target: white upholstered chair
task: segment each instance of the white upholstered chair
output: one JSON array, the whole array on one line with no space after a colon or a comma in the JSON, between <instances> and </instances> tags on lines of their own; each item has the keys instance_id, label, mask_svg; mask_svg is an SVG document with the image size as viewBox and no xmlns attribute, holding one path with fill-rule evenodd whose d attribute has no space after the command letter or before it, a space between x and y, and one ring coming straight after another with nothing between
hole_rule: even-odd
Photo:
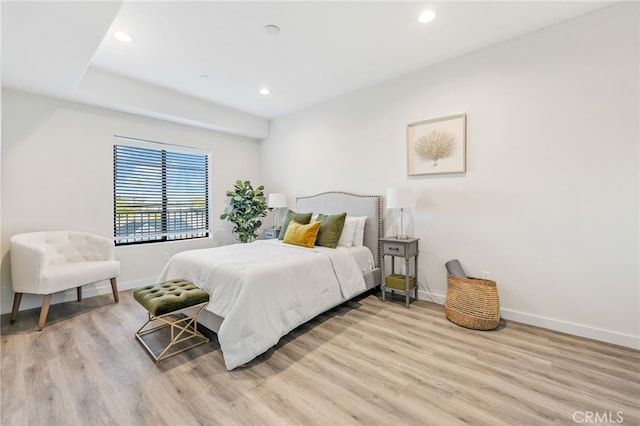
<instances>
[{"instance_id":1,"label":"white upholstered chair","mask_svg":"<svg viewBox=\"0 0 640 426\"><path fill-rule=\"evenodd\" d=\"M82 300L82 286L104 280L110 279L113 294L116 304L119 300L116 279L120 271L120 263L114 259L115 247L113 240L86 232L70 231L41 231L14 235L10 240L11 244L10 254L12 285L15 294L11 318L12 322L16 320L23 293L44 295L38 325L39 329L43 329L47 316L52 294L76 287L78 301Z\"/></svg>"}]
</instances>

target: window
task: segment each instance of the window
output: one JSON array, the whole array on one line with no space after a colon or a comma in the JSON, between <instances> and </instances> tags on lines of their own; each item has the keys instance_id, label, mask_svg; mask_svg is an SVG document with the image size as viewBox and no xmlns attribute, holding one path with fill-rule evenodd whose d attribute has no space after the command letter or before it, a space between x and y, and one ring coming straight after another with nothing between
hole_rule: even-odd
<instances>
[{"instance_id":1,"label":"window","mask_svg":"<svg viewBox=\"0 0 640 426\"><path fill-rule=\"evenodd\" d=\"M142 145L135 140L118 138L114 148L114 234L116 245L199 238L209 236L208 155L185 148L169 145L147 143ZM122 140L125 144L119 144Z\"/></svg>"}]
</instances>

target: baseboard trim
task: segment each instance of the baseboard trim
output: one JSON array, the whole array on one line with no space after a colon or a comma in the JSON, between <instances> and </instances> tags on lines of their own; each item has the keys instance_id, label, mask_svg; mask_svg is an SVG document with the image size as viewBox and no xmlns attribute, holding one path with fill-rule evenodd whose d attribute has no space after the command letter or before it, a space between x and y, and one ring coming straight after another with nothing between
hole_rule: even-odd
<instances>
[{"instance_id":1,"label":"baseboard trim","mask_svg":"<svg viewBox=\"0 0 640 426\"><path fill-rule=\"evenodd\" d=\"M112 289L109 281L95 286L87 285L89 286L83 286L83 298L87 298L107 294L112 294ZM155 278L147 278L147 279L125 282L118 282L118 290L120 291L127 290L153 284L155 283ZM63 297L58 303L62 302L75 301L77 300L77 293L75 288L73 288L64 292Z\"/></svg>"},{"instance_id":2,"label":"baseboard trim","mask_svg":"<svg viewBox=\"0 0 640 426\"><path fill-rule=\"evenodd\" d=\"M423 300L442 305L444 305L446 299L446 295L442 295L429 292L424 292L419 289L418 292L418 298L419 300Z\"/></svg>"},{"instance_id":3,"label":"baseboard trim","mask_svg":"<svg viewBox=\"0 0 640 426\"><path fill-rule=\"evenodd\" d=\"M615 332L583 325L535 315L506 309L501 309L501 316L502 318L557 331L573 335L592 339L640 350L640 337Z\"/></svg>"},{"instance_id":4,"label":"baseboard trim","mask_svg":"<svg viewBox=\"0 0 640 426\"><path fill-rule=\"evenodd\" d=\"M100 295L112 294L112 290L109 279L98 283L85 285L82 288L83 299L94 297ZM19 311L23 311L42 307L42 296L33 294L25 293L22 300ZM62 292L57 292L52 295L51 306L60 303L77 301L77 291L75 287ZM125 282L118 282L118 290L121 291L132 289L156 283L156 276L144 279ZM5 314L11 312L11 305L4 306L5 312L0 312L1 314Z\"/></svg>"},{"instance_id":5,"label":"baseboard trim","mask_svg":"<svg viewBox=\"0 0 640 426\"><path fill-rule=\"evenodd\" d=\"M522 323L552 330L568 334L587 338L636 349L640 349L640 337L587 326L517 311L501 308L500 313L502 318ZM418 297L420 300L424 300L439 304L444 305L447 296L428 292L418 291Z\"/></svg>"}]
</instances>

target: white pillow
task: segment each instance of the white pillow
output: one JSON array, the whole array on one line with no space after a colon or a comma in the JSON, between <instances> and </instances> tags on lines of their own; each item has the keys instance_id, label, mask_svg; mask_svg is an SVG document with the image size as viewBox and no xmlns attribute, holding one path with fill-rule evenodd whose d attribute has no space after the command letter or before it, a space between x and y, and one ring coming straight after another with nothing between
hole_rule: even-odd
<instances>
[{"instance_id":1,"label":"white pillow","mask_svg":"<svg viewBox=\"0 0 640 426\"><path fill-rule=\"evenodd\" d=\"M367 218L368 217L365 216L361 217L355 217L352 219L357 219L358 221L356 228L354 239L353 246L363 246L363 244L365 224Z\"/></svg>"},{"instance_id":2,"label":"white pillow","mask_svg":"<svg viewBox=\"0 0 640 426\"><path fill-rule=\"evenodd\" d=\"M358 218L351 217L347 216L345 222L338 244L339 247L353 247L354 243L355 236L358 223Z\"/></svg>"}]
</instances>

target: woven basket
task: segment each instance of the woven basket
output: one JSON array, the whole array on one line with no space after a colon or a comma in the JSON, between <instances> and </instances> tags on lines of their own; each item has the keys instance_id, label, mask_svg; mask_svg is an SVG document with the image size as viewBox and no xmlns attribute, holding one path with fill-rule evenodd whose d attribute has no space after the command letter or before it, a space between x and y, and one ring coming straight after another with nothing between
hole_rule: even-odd
<instances>
[{"instance_id":1,"label":"woven basket","mask_svg":"<svg viewBox=\"0 0 640 426\"><path fill-rule=\"evenodd\" d=\"M456 324L468 328L478 330L491 330L498 326L500 318L499 298L496 284L494 281L470 277L466 278L448 275L448 286L445 307L445 311L447 319Z\"/></svg>"}]
</instances>

